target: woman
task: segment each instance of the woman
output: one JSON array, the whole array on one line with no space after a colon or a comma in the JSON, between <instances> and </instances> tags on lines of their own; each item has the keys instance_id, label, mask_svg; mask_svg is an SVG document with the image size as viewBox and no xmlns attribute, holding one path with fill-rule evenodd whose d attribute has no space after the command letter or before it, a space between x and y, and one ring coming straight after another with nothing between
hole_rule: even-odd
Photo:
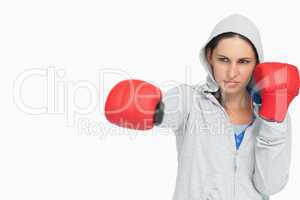
<instances>
[{"instance_id":1,"label":"woman","mask_svg":"<svg viewBox=\"0 0 300 200\"><path fill-rule=\"evenodd\" d=\"M291 128L289 113L282 123L266 121L258 115L259 104L255 103L251 97L253 87L252 74L256 64L263 61L263 52L259 32L255 25L244 16L235 14L227 17L216 25L207 42L201 50L200 58L208 74L206 83L190 87L185 85L169 90L164 96L163 100L166 112L161 126L170 126L176 134L178 157L178 170L175 190L173 200L231 200L236 199L241 200L259 200L268 199L269 196L279 192L287 184L290 164ZM177 95L185 99L175 103L172 97ZM181 106L175 105L180 102ZM175 109L179 107L184 109Z\"/></svg>"},{"instance_id":2,"label":"woman","mask_svg":"<svg viewBox=\"0 0 300 200\"><path fill-rule=\"evenodd\" d=\"M288 112L281 122L270 121L260 116L261 101L256 94L252 77L253 72L257 64L263 62L263 54L259 31L251 21L242 15L233 14L225 18L216 25L207 41L201 50L200 58L208 75L205 83L190 86L183 84L168 90L161 98L159 89L152 85L140 80L123 81L113 88L109 95L105 106L106 116L109 121L123 127L139 129L149 129L154 125L171 128L176 136L178 166L175 193L174 191L173 200L267 200L269 196L279 192L286 185L289 175L291 148L291 120ZM154 107L156 106L154 121L152 120ZM163 118L158 117L161 110L163 110ZM148 100L144 94L152 94ZM156 104L161 100L162 104ZM154 94L158 94L156 98Z\"/></svg>"}]
</instances>

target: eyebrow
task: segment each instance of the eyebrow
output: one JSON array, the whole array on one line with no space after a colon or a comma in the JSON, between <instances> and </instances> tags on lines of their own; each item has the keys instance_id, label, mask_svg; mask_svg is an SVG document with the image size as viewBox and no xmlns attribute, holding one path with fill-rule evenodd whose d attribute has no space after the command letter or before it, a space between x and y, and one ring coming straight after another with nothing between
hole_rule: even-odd
<instances>
[{"instance_id":1,"label":"eyebrow","mask_svg":"<svg viewBox=\"0 0 300 200\"><path fill-rule=\"evenodd\" d=\"M220 54L217 54L217 56L228 58L228 57L225 56ZM238 58L241 59L253 59L250 57L244 57L242 58Z\"/></svg>"}]
</instances>

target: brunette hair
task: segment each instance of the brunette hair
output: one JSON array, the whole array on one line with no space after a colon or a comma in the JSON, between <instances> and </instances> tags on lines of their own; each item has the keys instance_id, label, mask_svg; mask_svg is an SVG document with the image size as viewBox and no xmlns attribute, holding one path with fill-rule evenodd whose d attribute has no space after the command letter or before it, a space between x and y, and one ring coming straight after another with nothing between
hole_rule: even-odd
<instances>
[{"instance_id":1,"label":"brunette hair","mask_svg":"<svg viewBox=\"0 0 300 200\"><path fill-rule=\"evenodd\" d=\"M227 32L220 34L215 37L206 45L205 50L205 56L207 56L208 51L211 50L211 54L213 51L217 46L220 41L221 40L227 38L232 38L236 37L244 40L250 44L255 54L256 59L256 63L259 63L259 59L257 51L255 47L251 41L246 37L238 33L232 32Z\"/></svg>"}]
</instances>

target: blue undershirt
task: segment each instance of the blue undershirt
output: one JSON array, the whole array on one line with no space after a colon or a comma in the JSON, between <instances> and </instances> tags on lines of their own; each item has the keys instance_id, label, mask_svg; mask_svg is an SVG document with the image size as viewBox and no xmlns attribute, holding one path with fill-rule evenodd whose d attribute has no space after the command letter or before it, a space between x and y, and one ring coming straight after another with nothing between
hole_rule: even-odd
<instances>
[{"instance_id":1,"label":"blue undershirt","mask_svg":"<svg viewBox=\"0 0 300 200\"><path fill-rule=\"evenodd\" d=\"M234 128L234 132L236 148L238 150L242 142L244 137L245 131L249 126L251 126L254 121L255 117L253 114L253 118L251 123L249 124L232 124L233 128Z\"/></svg>"}]
</instances>

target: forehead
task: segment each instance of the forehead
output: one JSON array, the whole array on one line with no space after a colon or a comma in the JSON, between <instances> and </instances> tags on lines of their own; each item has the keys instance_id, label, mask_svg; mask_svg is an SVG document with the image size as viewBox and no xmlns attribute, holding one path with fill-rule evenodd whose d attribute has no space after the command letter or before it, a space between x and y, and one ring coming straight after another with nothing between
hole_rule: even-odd
<instances>
[{"instance_id":1,"label":"forehead","mask_svg":"<svg viewBox=\"0 0 300 200\"><path fill-rule=\"evenodd\" d=\"M254 59L255 55L254 51L250 43L240 38L235 37L233 38L228 38L220 40L218 44L215 49L214 53L216 54L220 54L230 58L234 58L253 57Z\"/></svg>"}]
</instances>

